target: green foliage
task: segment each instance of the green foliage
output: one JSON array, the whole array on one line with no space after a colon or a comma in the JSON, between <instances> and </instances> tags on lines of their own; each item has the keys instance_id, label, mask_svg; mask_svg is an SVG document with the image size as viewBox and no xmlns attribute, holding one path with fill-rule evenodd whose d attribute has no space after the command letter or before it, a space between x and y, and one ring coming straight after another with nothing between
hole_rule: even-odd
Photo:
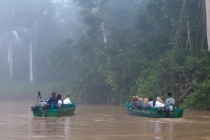
<instances>
[{"instance_id":1,"label":"green foliage","mask_svg":"<svg viewBox=\"0 0 210 140\"><path fill-rule=\"evenodd\" d=\"M210 61L210 53L207 51L202 51L201 53L200 62L199 60L196 64L194 61L193 66L195 70L194 78L195 80L192 85L193 85L193 91L190 95L189 94L185 100L184 98L184 103L181 105L186 108L197 109L208 109L210 108L209 104L210 100L209 88L210 88L209 84L210 74L210 67L209 69Z\"/></svg>"},{"instance_id":2,"label":"green foliage","mask_svg":"<svg viewBox=\"0 0 210 140\"><path fill-rule=\"evenodd\" d=\"M152 44L147 49L155 48L151 50L155 53L146 57L152 60L151 66L141 72L138 81L137 79L138 89L138 94L144 97L153 96L161 96L166 99L166 93L170 91L176 99L178 105L182 104L184 100L183 107L199 109L203 109L208 107L207 100L204 104L200 99L204 97L208 97L208 93L203 91L201 98L196 97L201 93L200 89L203 84L199 83L208 79L201 78L208 74L208 70L203 68L208 67L208 63L206 63L205 58L208 54L202 52L202 49L206 48L206 32L204 28L205 22L201 20L194 20L200 17L196 14L200 13L201 18L203 15L202 8L196 6L204 4L200 1L187 1L185 5L182 1L171 1L158 0L152 1L149 5L149 11L140 15L145 21L140 23L137 28L143 29L142 31L147 34L142 43L145 44ZM152 30L147 30L143 28L146 21ZM150 50L143 50L148 52ZM192 9L196 9L193 12ZM188 33L190 31L191 35Z\"/></svg>"},{"instance_id":3,"label":"green foliage","mask_svg":"<svg viewBox=\"0 0 210 140\"><path fill-rule=\"evenodd\" d=\"M182 104L182 107L201 109L208 108L209 96L208 92L209 85L209 52L204 51L207 47L205 23L205 13L203 9L204 1L190 0L192 1L174 0L145 0L141 1L135 0L130 1L124 0L106 0L99 3L94 3L94 1L80 0L76 0L82 8L81 13L84 22L87 26L86 34L73 42L71 41L65 41L57 46L52 52L51 60L54 68L59 72L62 71L68 80L72 94L76 97L78 102L85 103L92 103L123 104L133 95L138 95L142 97L154 97L159 96L166 98L166 92L172 92L178 106ZM106 35L108 43L103 40ZM205 101L201 100L205 97ZM103 22L104 28L102 27Z\"/></svg>"},{"instance_id":4,"label":"green foliage","mask_svg":"<svg viewBox=\"0 0 210 140\"><path fill-rule=\"evenodd\" d=\"M78 79L73 82L75 83L71 85L72 91L73 91L72 94L76 100L75 101L79 103L99 104L107 104L107 102L110 92L111 94L111 89L109 85L105 83L104 84L105 78L105 77L102 73L94 71L90 71L83 77L80 78L82 79Z\"/></svg>"},{"instance_id":5,"label":"green foliage","mask_svg":"<svg viewBox=\"0 0 210 140\"><path fill-rule=\"evenodd\" d=\"M187 97L184 101L184 103L182 105L183 108L194 109L209 109L210 107L209 103L210 101L210 96L209 92L210 88L210 82L209 80L205 80L204 82L199 83L195 83L194 86L194 91L189 95Z\"/></svg>"},{"instance_id":6,"label":"green foliage","mask_svg":"<svg viewBox=\"0 0 210 140\"><path fill-rule=\"evenodd\" d=\"M59 71L60 70L68 70L68 71L72 69L71 64L68 63L73 61L71 61L71 60L74 54L74 52L72 52L73 41L70 39L66 40L61 44L55 47L53 51L52 49L51 56L52 65L55 69L55 70Z\"/></svg>"}]
</instances>

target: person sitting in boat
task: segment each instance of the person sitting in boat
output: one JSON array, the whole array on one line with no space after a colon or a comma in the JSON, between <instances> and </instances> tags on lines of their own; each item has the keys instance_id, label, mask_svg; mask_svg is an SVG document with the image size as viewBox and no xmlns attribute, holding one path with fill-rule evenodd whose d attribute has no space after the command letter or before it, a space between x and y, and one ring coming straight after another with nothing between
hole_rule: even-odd
<instances>
[{"instance_id":1,"label":"person sitting in boat","mask_svg":"<svg viewBox=\"0 0 210 140\"><path fill-rule=\"evenodd\" d=\"M146 110L151 107L149 103L148 105L148 98L144 98L144 102L143 100L144 103L142 105L142 109L145 110Z\"/></svg>"},{"instance_id":2,"label":"person sitting in boat","mask_svg":"<svg viewBox=\"0 0 210 140\"><path fill-rule=\"evenodd\" d=\"M63 104L71 104L70 97L71 96L67 95L65 101L64 99Z\"/></svg>"},{"instance_id":3,"label":"person sitting in boat","mask_svg":"<svg viewBox=\"0 0 210 140\"><path fill-rule=\"evenodd\" d=\"M173 112L175 104L175 100L171 97L172 95L172 93L170 92L166 95L168 95L168 98L166 100L166 109L167 117L170 118L172 117Z\"/></svg>"},{"instance_id":4,"label":"person sitting in boat","mask_svg":"<svg viewBox=\"0 0 210 140\"><path fill-rule=\"evenodd\" d=\"M137 100L136 96L133 96L133 97L131 101L132 108L136 108L137 104L136 106Z\"/></svg>"},{"instance_id":5,"label":"person sitting in boat","mask_svg":"<svg viewBox=\"0 0 210 140\"><path fill-rule=\"evenodd\" d=\"M131 99L132 108L141 108L143 103L143 99L138 97L139 96L133 96L132 101Z\"/></svg>"},{"instance_id":6,"label":"person sitting in boat","mask_svg":"<svg viewBox=\"0 0 210 140\"><path fill-rule=\"evenodd\" d=\"M49 105L50 103L50 108L58 108L58 100L56 96L56 92L52 92L52 96L47 102Z\"/></svg>"},{"instance_id":7,"label":"person sitting in boat","mask_svg":"<svg viewBox=\"0 0 210 140\"><path fill-rule=\"evenodd\" d=\"M139 100L136 101L136 106L137 108L141 108L144 102L143 103L143 98L139 98L138 96L135 97Z\"/></svg>"},{"instance_id":8,"label":"person sitting in boat","mask_svg":"<svg viewBox=\"0 0 210 140\"><path fill-rule=\"evenodd\" d=\"M165 107L165 103L162 101L161 97L157 97L157 100L155 104L155 107L160 108L161 108Z\"/></svg>"},{"instance_id":9,"label":"person sitting in boat","mask_svg":"<svg viewBox=\"0 0 210 140\"><path fill-rule=\"evenodd\" d=\"M150 97L149 100L148 104L152 107L156 106L155 105L155 102L153 101L153 97Z\"/></svg>"},{"instance_id":10,"label":"person sitting in boat","mask_svg":"<svg viewBox=\"0 0 210 140\"><path fill-rule=\"evenodd\" d=\"M168 98L166 100L166 106L173 105L175 105L175 101L174 98L170 97L172 96L172 93L170 92L166 95L168 95Z\"/></svg>"},{"instance_id":11,"label":"person sitting in boat","mask_svg":"<svg viewBox=\"0 0 210 140\"><path fill-rule=\"evenodd\" d=\"M58 94L57 96L58 102L58 106L60 109L63 103L61 99L61 94Z\"/></svg>"}]
</instances>

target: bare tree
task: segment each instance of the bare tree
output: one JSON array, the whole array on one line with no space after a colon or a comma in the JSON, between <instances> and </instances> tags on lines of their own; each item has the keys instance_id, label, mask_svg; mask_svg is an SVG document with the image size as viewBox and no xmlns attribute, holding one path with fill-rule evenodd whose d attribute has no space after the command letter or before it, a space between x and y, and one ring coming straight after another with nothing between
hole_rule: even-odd
<instances>
[{"instance_id":1,"label":"bare tree","mask_svg":"<svg viewBox=\"0 0 210 140\"><path fill-rule=\"evenodd\" d=\"M206 8L206 21L207 35L208 49L210 52L210 0L205 0Z\"/></svg>"},{"instance_id":2,"label":"bare tree","mask_svg":"<svg viewBox=\"0 0 210 140\"><path fill-rule=\"evenodd\" d=\"M10 80L14 79L12 78L13 76L13 71L12 73L13 68L12 70L13 62L12 60L14 59L12 59L13 55L12 47L13 43L12 41L13 41L12 37L13 38L12 32L11 32L9 33L8 34L8 41L7 39L8 47L8 60L7 60L10 66Z\"/></svg>"},{"instance_id":3,"label":"bare tree","mask_svg":"<svg viewBox=\"0 0 210 140\"><path fill-rule=\"evenodd\" d=\"M32 61L33 63L32 54L32 38L30 41L30 83L33 83L33 64Z\"/></svg>"}]
</instances>

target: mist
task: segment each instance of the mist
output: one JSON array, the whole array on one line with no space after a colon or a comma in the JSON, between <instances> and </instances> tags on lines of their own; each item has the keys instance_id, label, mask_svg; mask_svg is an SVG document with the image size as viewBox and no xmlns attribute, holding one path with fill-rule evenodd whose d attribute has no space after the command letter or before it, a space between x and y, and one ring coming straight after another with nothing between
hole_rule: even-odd
<instances>
[{"instance_id":1,"label":"mist","mask_svg":"<svg viewBox=\"0 0 210 140\"><path fill-rule=\"evenodd\" d=\"M141 97L153 97L160 96L164 98L169 91L173 93L178 104L188 107L196 108L190 100L194 100L198 93L203 93L206 97L208 94L208 88L200 90L204 81L208 83L208 79L204 76L208 74L208 49L206 21L205 1L200 1L194 0L190 1L158 0L47 0L1 0L0 5L1 10L0 17L0 89L1 99L14 100L36 99L37 92L41 92L44 99L48 99L53 91L62 95L63 99L66 95L71 95L71 99L77 103L98 104L108 104L121 105L130 100L133 95L137 95ZM202 107L207 108L206 104Z\"/></svg>"},{"instance_id":2,"label":"mist","mask_svg":"<svg viewBox=\"0 0 210 140\"><path fill-rule=\"evenodd\" d=\"M64 92L62 85L58 85L62 78L53 69L50 59L52 49L58 44L68 38L76 39L83 34L86 27L82 22L79 13L80 7L72 2L43 0L22 0L18 1L10 0L8 1L1 1L0 6L2 11L0 17L1 17L0 26L0 61L1 89L2 97L5 98L23 99L23 95L26 99L28 98L36 96L36 92L39 91L44 92L47 97L47 93L49 97L52 91Z\"/></svg>"}]
</instances>

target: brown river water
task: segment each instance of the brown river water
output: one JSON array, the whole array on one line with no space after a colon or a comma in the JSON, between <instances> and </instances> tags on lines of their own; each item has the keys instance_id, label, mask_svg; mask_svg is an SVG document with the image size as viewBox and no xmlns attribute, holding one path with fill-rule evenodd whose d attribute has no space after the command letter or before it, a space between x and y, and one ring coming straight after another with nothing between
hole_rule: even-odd
<instances>
[{"instance_id":1,"label":"brown river water","mask_svg":"<svg viewBox=\"0 0 210 140\"><path fill-rule=\"evenodd\" d=\"M198 140L210 140L210 111L192 111L188 110L184 112L183 118L175 119L163 119L134 116L129 115L125 107L119 106L93 105L77 105L76 111L74 116L66 117L52 118L54 117L46 118L34 117L30 110L30 106L36 104L32 101L1 101L0 104L0 119L0 140L62 140L135 140Z\"/></svg>"}]
</instances>

